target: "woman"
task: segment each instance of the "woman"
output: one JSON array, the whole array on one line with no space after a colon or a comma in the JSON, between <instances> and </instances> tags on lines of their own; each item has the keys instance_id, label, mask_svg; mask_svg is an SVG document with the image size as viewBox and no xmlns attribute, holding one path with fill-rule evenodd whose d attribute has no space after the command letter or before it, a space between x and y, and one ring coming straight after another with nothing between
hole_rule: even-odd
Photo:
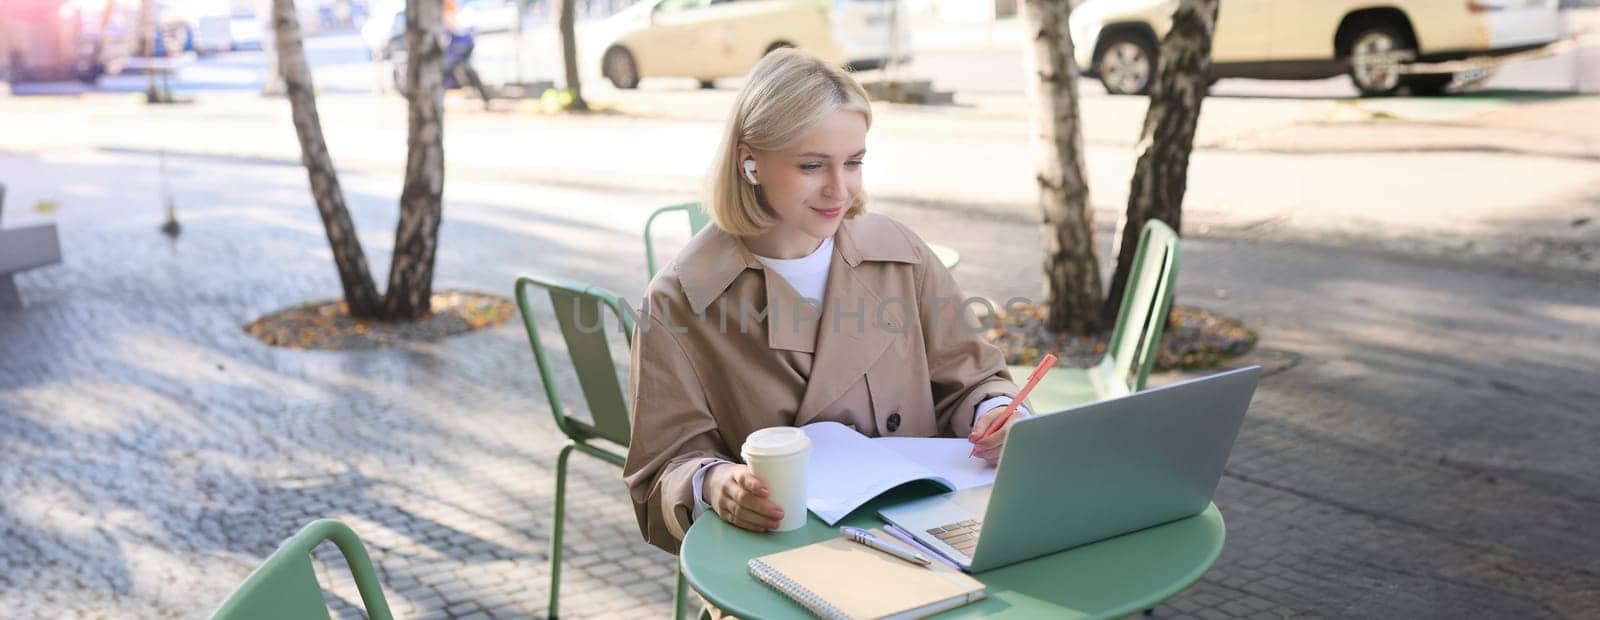
<instances>
[{"instance_id":1,"label":"woman","mask_svg":"<svg viewBox=\"0 0 1600 620\"><path fill-rule=\"evenodd\" d=\"M1016 392L999 350L976 335L974 320L948 270L916 235L893 219L865 213L861 172L871 111L865 92L848 74L800 51L779 49L755 66L736 102L711 173L708 206L715 226L707 227L650 283L634 342L630 390L634 422L625 473L643 535L651 543L675 554L691 521L710 509L727 522L757 532L774 528L782 515L762 484L737 458L746 436L760 428L836 420L868 436L936 436L976 438ZM979 455L992 464L998 459L1005 432L998 432L978 444Z\"/></svg>"}]
</instances>

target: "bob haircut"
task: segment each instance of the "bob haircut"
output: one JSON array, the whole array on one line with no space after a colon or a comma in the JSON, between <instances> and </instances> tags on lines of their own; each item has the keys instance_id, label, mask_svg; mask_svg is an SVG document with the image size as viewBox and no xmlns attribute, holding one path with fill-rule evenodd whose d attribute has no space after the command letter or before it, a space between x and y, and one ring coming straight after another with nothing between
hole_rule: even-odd
<instances>
[{"instance_id":1,"label":"bob haircut","mask_svg":"<svg viewBox=\"0 0 1600 620\"><path fill-rule=\"evenodd\" d=\"M777 150L789 147L804 133L838 110L852 110L863 114L870 130L872 115L867 93L845 70L831 66L814 56L790 47L769 52L753 69L734 104L708 178L707 202L712 220L720 229L737 236L752 236L762 233L777 223L777 218L766 205L757 188L744 179L738 156L738 145L742 142L755 149ZM865 198L858 192L844 213L845 218L856 217L865 210Z\"/></svg>"}]
</instances>

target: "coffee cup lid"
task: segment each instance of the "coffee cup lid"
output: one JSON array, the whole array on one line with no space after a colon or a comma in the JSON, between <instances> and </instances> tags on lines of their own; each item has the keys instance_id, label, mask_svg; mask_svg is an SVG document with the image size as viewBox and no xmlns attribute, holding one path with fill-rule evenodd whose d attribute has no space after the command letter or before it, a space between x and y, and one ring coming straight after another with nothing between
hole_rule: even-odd
<instances>
[{"instance_id":1,"label":"coffee cup lid","mask_svg":"<svg viewBox=\"0 0 1600 620\"><path fill-rule=\"evenodd\" d=\"M811 442L803 431L794 427L771 427L758 430L747 437L742 448L743 454L750 456L769 457L767 458L789 456L808 450Z\"/></svg>"}]
</instances>

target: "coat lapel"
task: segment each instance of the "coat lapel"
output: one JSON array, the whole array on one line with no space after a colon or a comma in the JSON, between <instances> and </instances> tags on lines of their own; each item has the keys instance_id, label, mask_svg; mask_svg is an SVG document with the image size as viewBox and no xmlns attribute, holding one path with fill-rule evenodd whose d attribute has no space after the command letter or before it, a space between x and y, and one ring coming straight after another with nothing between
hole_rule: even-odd
<instances>
[{"instance_id":1,"label":"coat lapel","mask_svg":"<svg viewBox=\"0 0 1600 620\"><path fill-rule=\"evenodd\" d=\"M766 298L768 344L769 348L807 353L813 353L817 338L819 311L807 301L776 271L764 267Z\"/></svg>"},{"instance_id":2,"label":"coat lapel","mask_svg":"<svg viewBox=\"0 0 1600 620\"><path fill-rule=\"evenodd\" d=\"M882 356L906 322L904 315L906 304L894 303L883 306L881 297L859 277L850 261L841 256L840 244L836 244L834 257L831 262L823 309L816 327L816 344L810 375L796 415L795 425L800 426L811 422L826 408L864 377L866 371ZM879 307L883 307L882 326L879 322Z\"/></svg>"}]
</instances>

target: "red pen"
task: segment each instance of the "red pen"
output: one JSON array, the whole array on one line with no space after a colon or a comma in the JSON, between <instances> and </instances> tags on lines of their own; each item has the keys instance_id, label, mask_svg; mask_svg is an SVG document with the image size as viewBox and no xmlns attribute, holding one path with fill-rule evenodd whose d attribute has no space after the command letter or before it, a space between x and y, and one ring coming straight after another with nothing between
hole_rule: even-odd
<instances>
[{"instance_id":1,"label":"red pen","mask_svg":"<svg viewBox=\"0 0 1600 620\"><path fill-rule=\"evenodd\" d=\"M1054 354L1046 354L1036 367L1031 373L1027 382L1005 409L989 426L978 439L972 443L977 444L1005 426L1018 407L1042 378L1054 365L1057 359ZM968 457L976 456L976 444Z\"/></svg>"}]
</instances>

